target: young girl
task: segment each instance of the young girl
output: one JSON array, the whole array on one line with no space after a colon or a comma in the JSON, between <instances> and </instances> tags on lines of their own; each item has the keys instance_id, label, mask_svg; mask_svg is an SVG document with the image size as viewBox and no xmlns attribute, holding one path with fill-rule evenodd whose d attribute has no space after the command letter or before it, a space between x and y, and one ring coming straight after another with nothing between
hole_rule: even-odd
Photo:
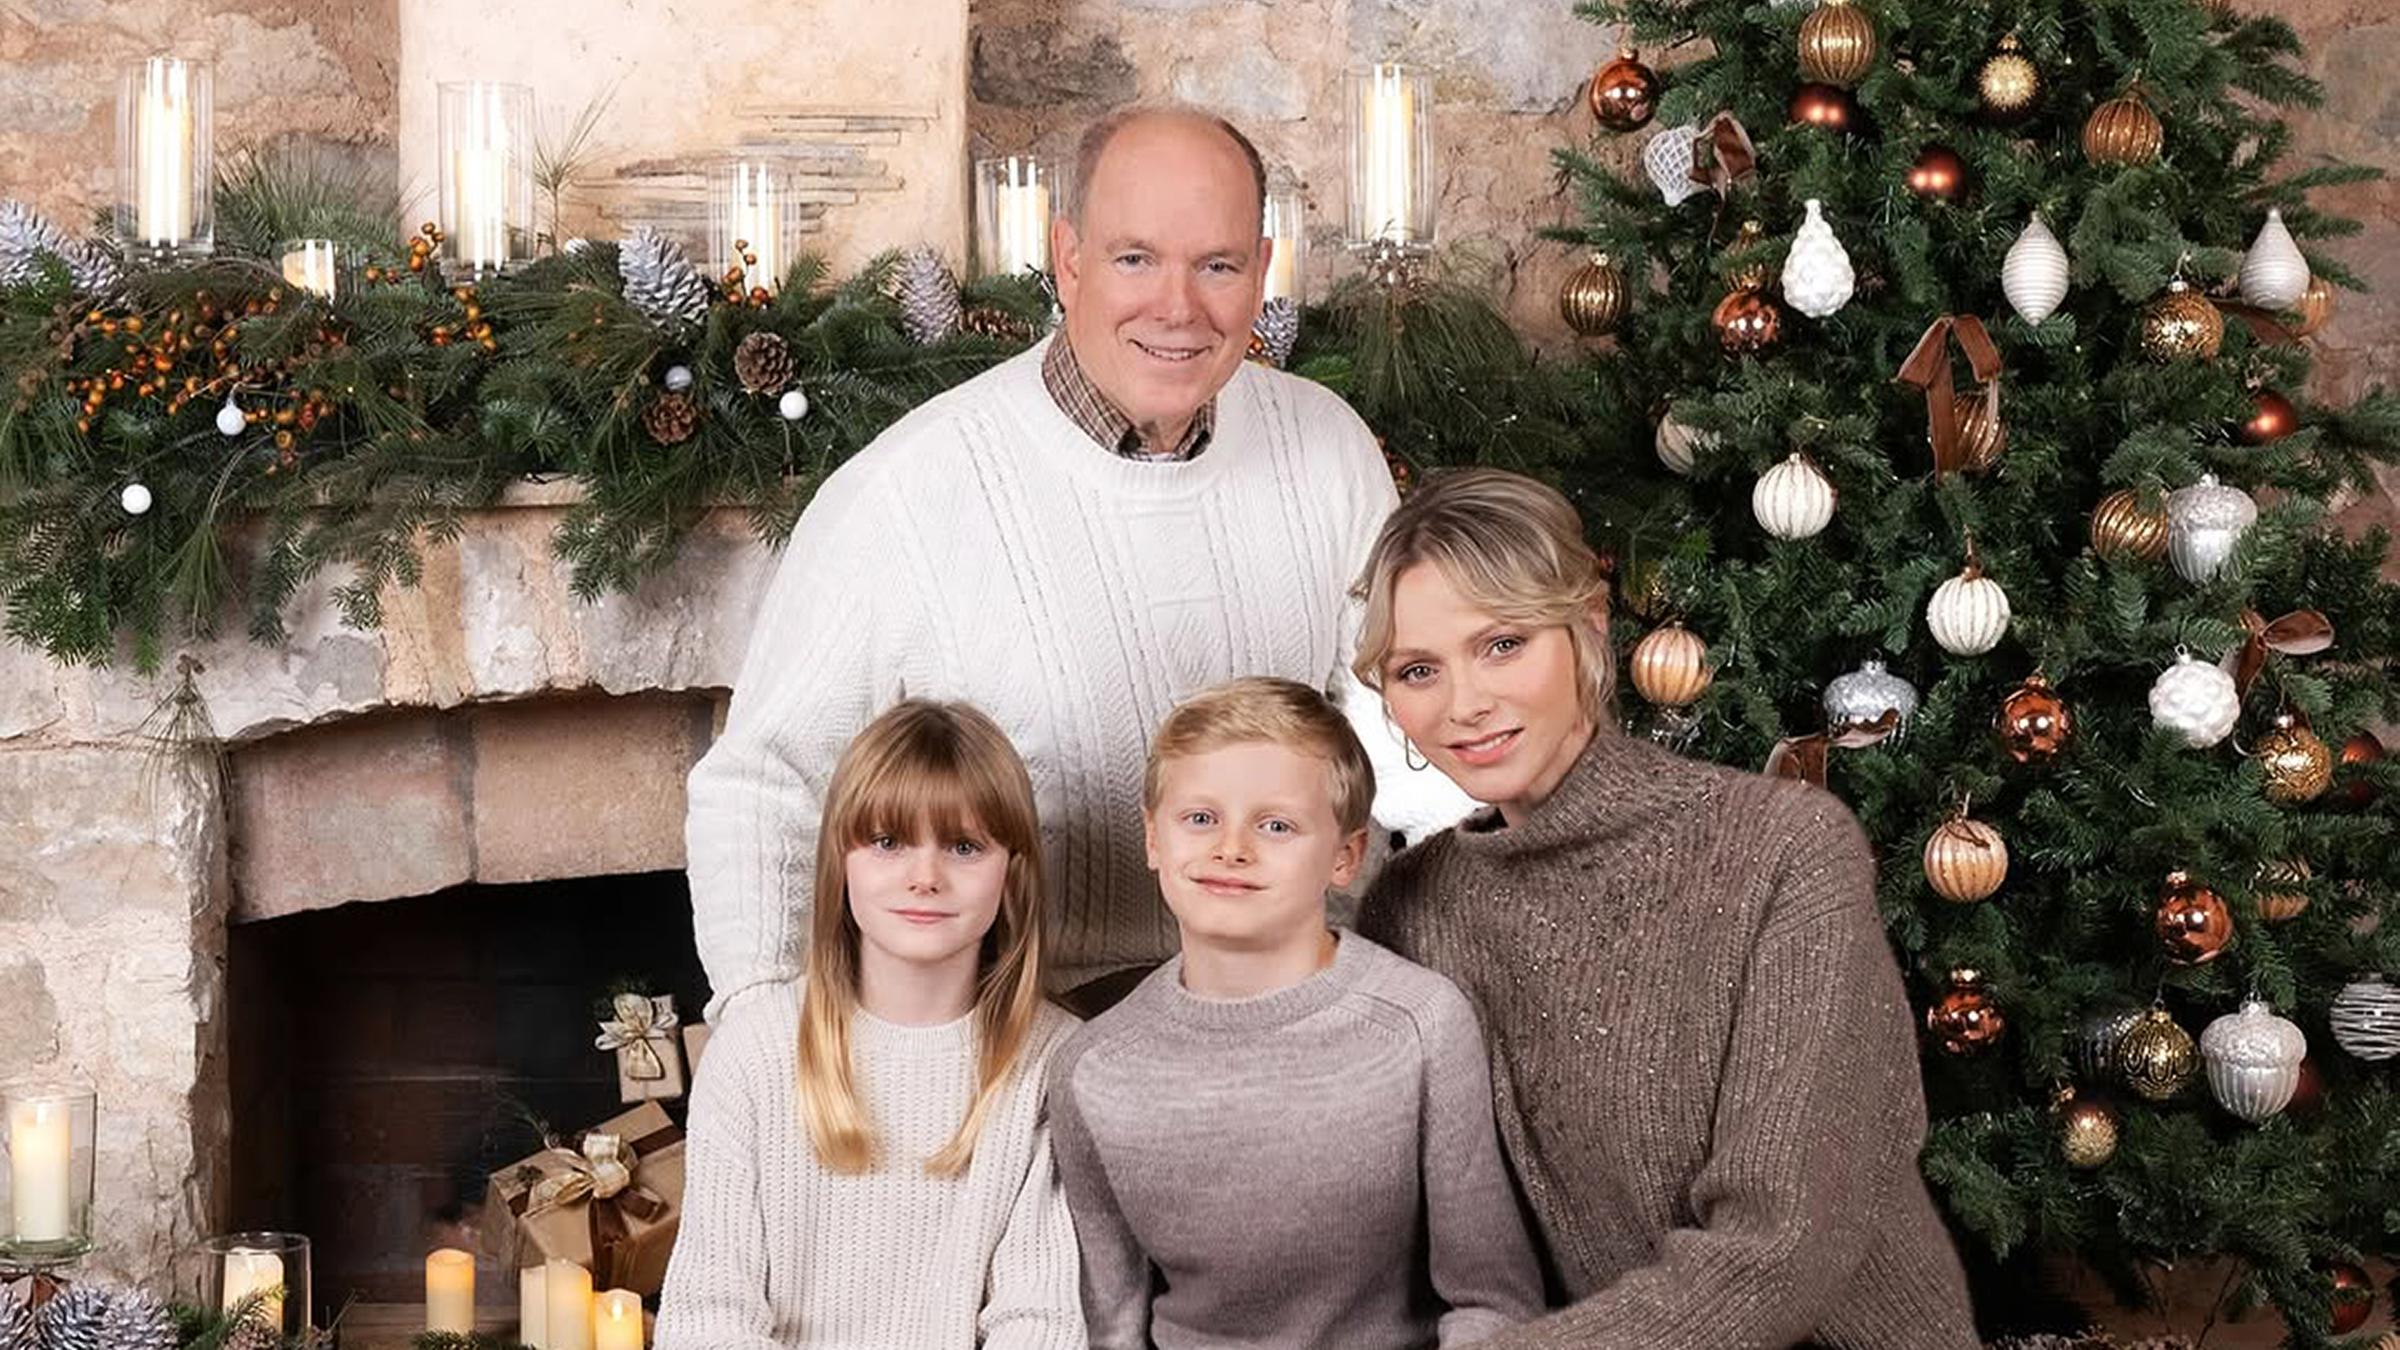
<instances>
[{"instance_id":1,"label":"young girl","mask_svg":"<svg viewBox=\"0 0 2400 1350\"><path fill-rule=\"evenodd\" d=\"M879 716L849 746L834 769L817 850L812 941L804 979L737 1001L714 1032L691 1101L684 1214L657 1321L657 1350L1041 1350L1083 1348L1075 1236L1053 1176L1040 1099L1044 1060L1074 1020L1042 1001L1042 875L1034 796L1023 764L1000 729L971 706L907 701Z\"/></svg>"}]
</instances>

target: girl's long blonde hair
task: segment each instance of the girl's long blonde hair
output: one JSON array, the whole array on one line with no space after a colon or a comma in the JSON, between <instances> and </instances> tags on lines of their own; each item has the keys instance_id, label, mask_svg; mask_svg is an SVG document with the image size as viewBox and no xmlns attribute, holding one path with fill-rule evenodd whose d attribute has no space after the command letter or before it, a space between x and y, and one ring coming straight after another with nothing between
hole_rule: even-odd
<instances>
[{"instance_id":1,"label":"girl's long blonde hair","mask_svg":"<svg viewBox=\"0 0 2400 1350\"><path fill-rule=\"evenodd\" d=\"M798 1044L800 1106L818 1158L835 1172L858 1173L876 1165L875 1131L858 1093L851 1051L851 1021L859 1005L860 934L847 895L845 857L850 850L884 833L906 840L978 839L1009 853L999 912L982 945L973 1017L979 1059L977 1095L953 1138L925 1164L933 1176L957 1176L969 1165L982 1127L1029 1041L1042 1000L1044 886L1037 812L1028 773L1008 738L985 714L966 704L907 700L876 717L846 748L832 776L817 844L812 932Z\"/></svg>"}]
</instances>

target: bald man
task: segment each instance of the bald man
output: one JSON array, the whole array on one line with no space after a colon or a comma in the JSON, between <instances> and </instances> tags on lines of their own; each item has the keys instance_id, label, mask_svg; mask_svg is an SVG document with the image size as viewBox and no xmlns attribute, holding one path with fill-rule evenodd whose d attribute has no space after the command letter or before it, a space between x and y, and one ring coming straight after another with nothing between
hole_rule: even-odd
<instances>
[{"instance_id":1,"label":"bald man","mask_svg":"<svg viewBox=\"0 0 2400 1350\"><path fill-rule=\"evenodd\" d=\"M1052 242L1064 327L1034 348L916 409L827 479L797 525L757 623L721 739L691 774L687 850L698 946L712 986L711 1017L750 987L801 973L808 931L818 821L835 759L864 723L903 696L968 700L993 715L1026 759L1040 806L1052 911L1050 987L1088 1015L1176 950L1176 930L1145 863L1140 787L1148 736L1184 696L1238 675L1278 675L1326 689L1345 705L1378 757L1382 822L1401 828L1446 823L1467 805L1443 779L1401 768L1399 747L1346 670L1357 627L1347 590L1396 495L1369 430L1328 390L1244 360L1272 245L1262 235L1264 172L1256 147L1222 118L1182 108L1114 112L1087 130Z\"/></svg>"}]
</instances>

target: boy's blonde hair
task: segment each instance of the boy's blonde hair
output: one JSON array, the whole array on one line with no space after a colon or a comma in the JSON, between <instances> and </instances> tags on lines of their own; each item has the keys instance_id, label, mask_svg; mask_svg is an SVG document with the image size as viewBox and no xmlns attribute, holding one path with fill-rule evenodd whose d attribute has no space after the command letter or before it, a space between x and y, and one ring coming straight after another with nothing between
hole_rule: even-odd
<instances>
[{"instance_id":1,"label":"boy's blonde hair","mask_svg":"<svg viewBox=\"0 0 2400 1350\"><path fill-rule=\"evenodd\" d=\"M1159 803L1165 762L1241 744L1274 744L1313 755L1326 761L1333 812L1345 835L1367 827L1375 789L1373 769L1364 747L1346 719L1323 693L1293 680L1250 676L1214 686L1181 702L1169 713L1151 742L1144 778L1144 812L1154 811Z\"/></svg>"},{"instance_id":2,"label":"boy's blonde hair","mask_svg":"<svg viewBox=\"0 0 2400 1350\"><path fill-rule=\"evenodd\" d=\"M1000 910L983 940L973 1012L979 1063L977 1094L956 1134L925 1166L931 1175L959 1176L969 1164L982 1126L1027 1045L1042 1001L1044 885L1036 804L1027 771L1008 738L985 714L966 704L907 700L876 717L845 749L832 775L817 843L812 931L798 1047L801 1109L818 1158L833 1172L858 1173L875 1165L875 1135L856 1086L849 1030L858 1005L860 934L847 897L845 854L881 834L918 842L975 839L1008 853Z\"/></svg>"},{"instance_id":3,"label":"boy's blonde hair","mask_svg":"<svg viewBox=\"0 0 2400 1350\"><path fill-rule=\"evenodd\" d=\"M1434 476L1399 506L1383 525L1352 594L1365 602L1364 626L1352 669L1364 684L1381 691L1386 660L1394 647L1393 600L1397 577L1419 563L1433 563L1470 604L1506 622L1566 629L1582 676L1579 699L1594 725L1605 724L1614 693L1615 667L1604 629L1594 621L1595 607L1605 605L1610 580L1584 537L1580 516L1564 496L1544 483L1502 470L1475 467Z\"/></svg>"}]
</instances>

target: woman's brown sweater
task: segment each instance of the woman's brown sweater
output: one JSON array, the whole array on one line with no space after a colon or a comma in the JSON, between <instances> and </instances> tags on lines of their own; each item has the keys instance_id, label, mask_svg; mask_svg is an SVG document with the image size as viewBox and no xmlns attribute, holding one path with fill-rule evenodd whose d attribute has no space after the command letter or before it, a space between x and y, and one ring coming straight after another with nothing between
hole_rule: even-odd
<instances>
[{"instance_id":1,"label":"woman's brown sweater","mask_svg":"<svg viewBox=\"0 0 2400 1350\"><path fill-rule=\"evenodd\" d=\"M1841 803L1819 790L1702 764L1603 729L1551 795L1514 829L1487 812L1393 859L1360 910L1360 931L1453 979L1477 1005L1490 1051L1498 1128L1545 1248L1558 1312L1482 1343L1484 1350L1781 1350L1803 1342L1849 1350L1963 1350L1976 1344L1962 1269L1916 1165L1926 1123L1909 1003L1875 908L1871 848Z\"/></svg>"}]
</instances>

